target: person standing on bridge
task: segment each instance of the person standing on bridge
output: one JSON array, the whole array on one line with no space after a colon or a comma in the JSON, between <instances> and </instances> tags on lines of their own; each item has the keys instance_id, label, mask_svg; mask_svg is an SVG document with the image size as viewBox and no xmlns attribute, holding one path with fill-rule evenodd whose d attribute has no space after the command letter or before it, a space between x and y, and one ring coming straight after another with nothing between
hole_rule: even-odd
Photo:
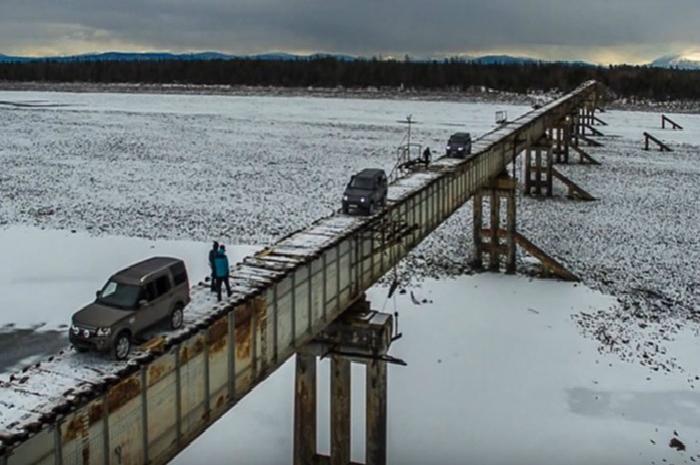
<instances>
[{"instance_id":1,"label":"person standing on bridge","mask_svg":"<svg viewBox=\"0 0 700 465\"><path fill-rule=\"evenodd\" d=\"M430 163L431 157L431 152L429 147L426 147L422 154L423 156L423 161L426 166Z\"/></svg>"},{"instance_id":2,"label":"person standing on bridge","mask_svg":"<svg viewBox=\"0 0 700 465\"><path fill-rule=\"evenodd\" d=\"M229 262L225 252L225 246L221 243L214 259L214 265L215 285L218 301L222 300L221 294L222 288L222 284L225 284L228 296L229 298L232 294L229 281L230 274L229 267Z\"/></svg>"},{"instance_id":3,"label":"person standing on bridge","mask_svg":"<svg viewBox=\"0 0 700 465\"><path fill-rule=\"evenodd\" d=\"M209 257L209 262L211 274L211 282L210 288L212 292L216 292L216 284L215 263L215 259L218 252L219 246L218 242L214 240L212 249L210 249L208 259Z\"/></svg>"}]
</instances>

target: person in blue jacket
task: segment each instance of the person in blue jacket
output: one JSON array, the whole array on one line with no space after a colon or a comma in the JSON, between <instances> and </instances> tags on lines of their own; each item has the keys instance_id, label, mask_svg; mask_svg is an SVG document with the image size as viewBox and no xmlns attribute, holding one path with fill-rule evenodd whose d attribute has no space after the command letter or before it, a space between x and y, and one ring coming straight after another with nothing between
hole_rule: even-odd
<instances>
[{"instance_id":1,"label":"person in blue jacket","mask_svg":"<svg viewBox=\"0 0 700 465\"><path fill-rule=\"evenodd\" d=\"M215 286L216 288L218 301L222 300L221 292L222 290L222 284L225 284L228 296L230 297L232 292L231 291L229 280L229 263L225 251L225 246L221 244L215 257L214 258L214 266Z\"/></svg>"}]
</instances>

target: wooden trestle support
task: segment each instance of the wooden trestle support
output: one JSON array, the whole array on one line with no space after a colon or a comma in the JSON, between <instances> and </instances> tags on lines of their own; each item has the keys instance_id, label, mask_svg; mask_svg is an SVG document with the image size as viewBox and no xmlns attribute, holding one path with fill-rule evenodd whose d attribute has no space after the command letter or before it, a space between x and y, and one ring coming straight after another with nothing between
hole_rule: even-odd
<instances>
[{"instance_id":1,"label":"wooden trestle support","mask_svg":"<svg viewBox=\"0 0 700 465\"><path fill-rule=\"evenodd\" d=\"M491 185L483 189L474 196L473 203L473 248L472 267L478 270L484 270L486 263L485 258L488 258L488 271L499 272L503 263L507 274L514 274L516 270L516 246L520 246L525 252L539 260L545 273L569 281L581 280L555 259L536 246L526 238L517 232L516 194L517 184L516 180L504 173L494 180ZM484 205L488 208L489 225L485 228L484 221ZM505 220L501 213L505 201Z\"/></svg>"}]
</instances>

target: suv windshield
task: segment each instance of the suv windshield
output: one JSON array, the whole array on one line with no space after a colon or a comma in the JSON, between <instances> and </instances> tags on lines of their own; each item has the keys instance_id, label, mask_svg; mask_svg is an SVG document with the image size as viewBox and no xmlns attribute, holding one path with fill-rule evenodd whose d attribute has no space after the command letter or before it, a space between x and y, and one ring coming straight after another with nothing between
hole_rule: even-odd
<instances>
[{"instance_id":1,"label":"suv windshield","mask_svg":"<svg viewBox=\"0 0 700 465\"><path fill-rule=\"evenodd\" d=\"M466 137L451 137L448 143L451 144L464 144L470 140Z\"/></svg>"},{"instance_id":2,"label":"suv windshield","mask_svg":"<svg viewBox=\"0 0 700 465\"><path fill-rule=\"evenodd\" d=\"M97 301L102 304L122 309L133 309L137 305L140 292L140 287L135 285L129 285L120 283L113 281L109 281L103 288Z\"/></svg>"},{"instance_id":3,"label":"suv windshield","mask_svg":"<svg viewBox=\"0 0 700 465\"><path fill-rule=\"evenodd\" d=\"M350 187L359 189L368 190L372 190L374 187L373 180L370 178L356 177L351 181Z\"/></svg>"}]
</instances>

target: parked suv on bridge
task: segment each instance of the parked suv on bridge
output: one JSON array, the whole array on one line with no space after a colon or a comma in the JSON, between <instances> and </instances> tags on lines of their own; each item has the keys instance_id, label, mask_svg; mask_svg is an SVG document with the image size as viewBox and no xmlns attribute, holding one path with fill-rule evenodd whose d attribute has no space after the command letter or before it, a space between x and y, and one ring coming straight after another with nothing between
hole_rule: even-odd
<instances>
[{"instance_id":1,"label":"parked suv on bridge","mask_svg":"<svg viewBox=\"0 0 700 465\"><path fill-rule=\"evenodd\" d=\"M451 135L446 146L446 156L456 158L466 158L471 152L472 146L472 142L470 133L456 133Z\"/></svg>"},{"instance_id":2,"label":"parked suv on bridge","mask_svg":"<svg viewBox=\"0 0 700 465\"><path fill-rule=\"evenodd\" d=\"M96 300L73 315L69 335L70 340L77 351L95 350L103 352L111 351L114 358L122 360L128 356L133 342L144 330L166 319L171 329L178 329L183 325L183 310L190 301L188 276L184 262L178 258L160 257L153 257L130 266L111 276L103 288L96 292Z\"/></svg>"},{"instance_id":3,"label":"parked suv on bridge","mask_svg":"<svg viewBox=\"0 0 700 465\"><path fill-rule=\"evenodd\" d=\"M377 207L385 206L386 202L388 187L388 181L385 171L381 169L365 169L353 176L347 186L343 195L342 208L343 213L348 214L352 208L370 215L375 213Z\"/></svg>"}]
</instances>

